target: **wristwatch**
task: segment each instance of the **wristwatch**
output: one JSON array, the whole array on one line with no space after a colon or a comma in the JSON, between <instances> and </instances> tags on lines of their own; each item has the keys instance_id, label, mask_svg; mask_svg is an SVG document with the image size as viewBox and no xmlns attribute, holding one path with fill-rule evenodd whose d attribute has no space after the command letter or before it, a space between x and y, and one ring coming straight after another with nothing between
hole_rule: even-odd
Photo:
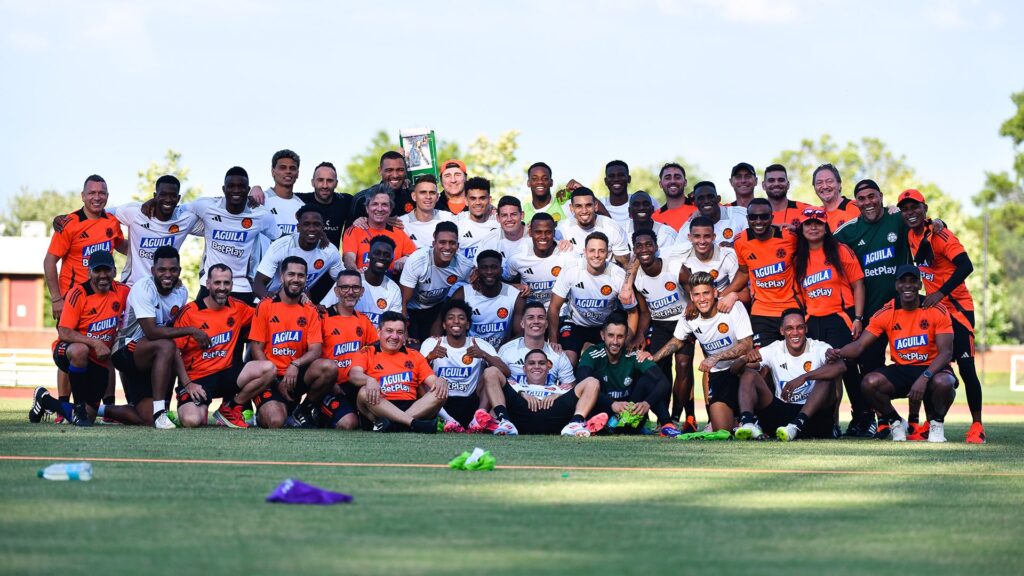
<instances>
[{"instance_id":1,"label":"wristwatch","mask_svg":"<svg viewBox=\"0 0 1024 576\"><path fill-rule=\"evenodd\" d=\"M865 320L864 316L860 315L856 316L854 316L853 320L855 321L859 321L863 322Z\"/></svg>"},{"instance_id":2,"label":"wristwatch","mask_svg":"<svg viewBox=\"0 0 1024 576\"><path fill-rule=\"evenodd\" d=\"M922 376L923 376L930 380L934 375L930 370L926 369L926 370L922 372Z\"/></svg>"}]
</instances>

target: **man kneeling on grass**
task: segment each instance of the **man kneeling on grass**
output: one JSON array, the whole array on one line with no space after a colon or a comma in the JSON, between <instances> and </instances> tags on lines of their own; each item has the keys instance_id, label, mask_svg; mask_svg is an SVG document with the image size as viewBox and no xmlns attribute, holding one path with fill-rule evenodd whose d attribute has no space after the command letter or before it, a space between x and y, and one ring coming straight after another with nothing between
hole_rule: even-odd
<instances>
[{"instance_id":1,"label":"man kneeling on grass","mask_svg":"<svg viewBox=\"0 0 1024 576\"><path fill-rule=\"evenodd\" d=\"M436 417L448 397L449 384L446 380L436 375L420 352L406 347L407 333L407 320L402 314L390 311L382 314L379 323L379 342L365 348L354 358L348 381L359 389L356 397L358 410L363 419L363 427L379 432L388 432L408 430L420 433L433 433L437 431Z\"/></svg>"},{"instance_id":2,"label":"man kneeling on grass","mask_svg":"<svg viewBox=\"0 0 1024 576\"><path fill-rule=\"evenodd\" d=\"M842 362L829 363L825 353L831 348L828 344L806 337L807 327L803 310L789 309L782 313L782 339L762 348L753 350L734 364L733 373L741 373L739 394L740 424L734 435L737 440L759 439L764 437L762 429L775 430L777 439L784 441L795 440L798 435L813 438L836 438L836 409L841 391L839 380L847 366ZM769 373L775 384L774 394L765 380Z\"/></svg>"},{"instance_id":3,"label":"man kneeling on grass","mask_svg":"<svg viewBox=\"0 0 1024 576\"><path fill-rule=\"evenodd\" d=\"M485 382L484 393L493 407L494 417L482 409L477 411L470 425L470 432L492 431L496 435L539 434L556 434L560 429L563 436L591 436L585 419L595 405L600 389L600 384L595 378L573 386L551 384L547 378L551 365L543 349L533 349L526 354L524 362L525 383L500 383L491 381ZM599 429L607 422L607 416L601 413L601 421L592 424Z\"/></svg>"}]
</instances>

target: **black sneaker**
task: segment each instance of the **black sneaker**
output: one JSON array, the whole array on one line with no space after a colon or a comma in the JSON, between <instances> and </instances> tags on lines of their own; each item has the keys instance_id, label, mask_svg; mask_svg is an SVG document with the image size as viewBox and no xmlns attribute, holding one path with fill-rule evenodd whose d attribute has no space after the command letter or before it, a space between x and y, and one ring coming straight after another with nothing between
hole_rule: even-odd
<instances>
[{"instance_id":1,"label":"black sneaker","mask_svg":"<svg viewBox=\"0 0 1024 576\"><path fill-rule=\"evenodd\" d=\"M869 438L874 438L876 435L877 427L875 419L873 414L869 415L856 417L851 420L844 435L848 437Z\"/></svg>"},{"instance_id":2,"label":"black sneaker","mask_svg":"<svg viewBox=\"0 0 1024 576\"><path fill-rule=\"evenodd\" d=\"M32 406L30 409L28 417L31 423L40 423L44 416L52 413L44 407L43 402L45 398L50 396L47 390L43 387L37 387L34 394L34 398Z\"/></svg>"},{"instance_id":3,"label":"black sneaker","mask_svg":"<svg viewBox=\"0 0 1024 576\"><path fill-rule=\"evenodd\" d=\"M373 432L378 432L383 433L390 432L392 428L392 423L389 419L381 417L374 424L373 428Z\"/></svg>"},{"instance_id":4,"label":"black sneaker","mask_svg":"<svg viewBox=\"0 0 1024 576\"><path fill-rule=\"evenodd\" d=\"M307 406L304 404L299 404L293 410L286 423L286 427L295 428L304 428L308 429L317 427L317 415L312 406Z\"/></svg>"},{"instance_id":5,"label":"black sneaker","mask_svg":"<svg viewBox=\"0 0 1024 576\"><path fill-rule=\"evenodd\" d=\"M437 432L437 418L427 420L421 419L413 419L410 425L410 430L415 433L434 434Z\"/></svg>"},{"instance_id":6,"label":"black sneaker","mask_svg":"<svg viewBox=\"0 0 1024 576\"><path fill-rule=\"evenodd\" d=\"M73 408L72 419L72 425L83 427L87 427L92 425L92 421L89 420L85 403L76 403Z\"/></svg>"}]
</instances>

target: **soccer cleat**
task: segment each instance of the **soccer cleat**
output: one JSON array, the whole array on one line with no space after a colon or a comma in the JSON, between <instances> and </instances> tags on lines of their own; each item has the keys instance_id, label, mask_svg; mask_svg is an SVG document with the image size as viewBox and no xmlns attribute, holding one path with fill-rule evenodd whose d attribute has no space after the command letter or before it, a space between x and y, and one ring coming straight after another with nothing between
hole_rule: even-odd
<instances>
[{"instance_id":1,"label":"soccer cleat","mask_svg":"<svg viewBox=\"0 0 1024 576\"><path fill-rule=\"evenodd\" d=\"M885 440L890 438L891 432L891 425L881 422L880 421L877 425L873 438L879 440Z\"/></svg>"},{"instance_id":2,"label":"soccer cleat","mask_svg":"<svg viewBox=\"0 0 1024 576\"><path fill-rule=\"evenodd\" d=\"M930 424L926 422L924 423L908 423L907 440L910 441L926 441L929 437Z\"/></svg>"},{"instance_id":3,"label":"soccer cleat","mask_svg":"<svg viewBox=\"0 0 1024 576\"><path fill-rule=\"evenodd\" d=\"M71 421L73 425L83 427L89 427L93 423L89 420L85 404L83 403L74 404Z\"/></svg>"},{"instance_id":4,"label":"soccer cleat","mask_svg":"<svg viewBox=\"0 0 1024 576\"><path fill-rule=\"evenodd\" d=\"M498 422L486 411L479 408L474 414L474 416L468 428L470 433L494 432L498 426Z\"/></svg>"},{"instance_id":5,"label":"soccer cleat","mask_svg":"<svg viewBox=\"0 0 1024 576\"><path fill-rule=\"evenodd\" d=\"M977 444L982 444L986 443L986 437L984 427L981 422L973 422L966 436L966 443Z\"/></svg>"},{"instance_id":6,"label":"soccer cleat","mask_svg":"<svg viewBox=\"0 0 1024 576\"><path fill-rule=\"evenodd\" d=\"M122 423L113 418L108 416L104 416L101 420L101 423L107 425L107 424L114 425L118 425Z\"/></svg>"},{"instance_id":7,"label":"soccer cleat","mask_svg":"<svg viewBox=\"0 0 1024 576\"><path fill-rule=\"evenodd\" d=\"M43 405L44 398L51 396L44 387L36 387L34 394L33 403L28 416L30 423L40 423L44 415L48 414L49 412Z\"/></svg>"},{"instance_id":8,"label":"soccer cleat","mask_svg":"<svg viewBox=\"0 0 1024 576\"><path fill-rule=\"evenodd\" d=\"M561 433L562 436L589 437L590 433L584 424L576 421L568 423L562 430Z\"/></svg>"},{"instance_id":9,"label":"soccer cleat","mask_svg":"<svg viewBox=\"0 0 1024 576\"><path fill-rule=\"evenodd\" d=\"M893 442L905 442L907 438L906 433L906 425L905 421L901 419L902 420L897 420L891 423L890 428L890 436Z\"/></svg>"},{"instance_id":10,"label":"soccer cleat","mask_svg":"<svg viewBox=\"0 0 1024 576\"><path fill-rule=\"evenodd\" d=\"M154 428L163 430L174 429L176 428L176 425L171 421L167 415L166 410L162 410L156 417L153 424Z\"/></svg>"},{"instance_id":11,"label":"soccer cleat","mask_svg":"<svg viewBox=\"0 0 1024 576\"><path fill-rule=\"evenodd\" d=\"M466 433L466 428L461 425L458 421L452 420L443 424L441 431L445 433Z\"/></svg>"},{"instance_id":12,"label":"soccer cleat","mask_svg":"<svg viewBox=\"0 0 1024 576\"><path fill-rule=\"evenodd\" d=\"M494 435L516 436L518 435L518 431L514 424L509 420L503 418L497 425L493 432Z\"/></svg>"},{"instance_id":13,"label":"soccer cleat","mask_svg":"<svg viewBox=\"0 0 1024 576\"><path fill-rule=\"evenodd\" d=\"M681 433L690 433L698 431L698 427L696 419L692 416L687 416L685 420L680 427Z\"/></svg>"},{"instance_id":14,"label":"soccer cleat","mask_svg":"<svg viewBox=\"0 0 1024 576\"><path fill-rule=\"evenodd\" d=\"M244 417L243 410L241 405L236 405L233 407L229 407L225 404L221 404L220 408L214 413L214 419L220 425L232 428L248 428L249 424Z\"/></svg>"},{"instance_id":15,"label":"soccer cleat","mask_svg":"<svg viewBox=\"0 0 1024 576\"><path fill-rule=\"evenodd\" d=\"M409 428L411 432L426 434L436 434L438 426L436 417L429 419L413 419L410 424Z\"/></svg>"},{"instance_id":16,"label":"soccer cleat","mask_svg":"<svg viewBox=\"0 0 1024 576\"><path fill-rule=\"evenodd\" d=\"M586 421L586 429L592 434L596 434L605 429L609 421L609 417L608 414L602 412L597 414Z\"/></svg>"},{"instance_id":17,"label":"soccer cleat","mask_svg":"<svg viewBox=\"0 0 1024 576\"><path fill-rule=\"evenodd\" d=\"M799 429L795 424L791 423L782 427L778 427L776 431L776 436L778 440L785 442L789 442L794 440L798 437Z\"/></svg>"},{"instance_id":18,"label":"soccer cleat","mask_svg":"<svg viewBox=\"0 0 1024 576\"><path fill-rule=\"evenodd\" d=\"M68 421L63 414L58 413L54 416L54 420L53 420L55 424L63 424L68 422Z\"/></svg>"},{"instance_id":19,"label":"soccer cleat","mask_svg":"<svg viewBox=\"0 0 1024 576\"><path fill-rule=\"evenodd\" d=\"M714 432L712 424L709 419L709 421L708 422L702 431L702 432L706 433L710 433Z\"/></svg>"},{"instance_id":20,"label":"soccer cleat","mask_svg":"<svg viewBox=\"0 0 1024 576\"><path fill-rule=\"evenodd\" d=\"M382 417L375 421L373 427L373 432L377 432L382 433L390 432L392 428L392 422L388 419Z\"/></svg>"},{"instance_id":21,"label":"soccer cleat","mask_svg":"<svg viewBox=\"0 0 1024 576\"><path fill-rule=\"evenodd\" d=\"M663 425L659 428L659 435L662 437L667 437L674 438L681 434L680 429L674 423L670 422Z\"/></svg>"},{"instance_id":22,"label":"soccer cleat","mask_svg":"<svg viewBox=\"0 0 1024 576\"><path fill-rule=\"evenodd\" d=\"M927 440L928 442L939 443L947 442L944 433L944 423L932 420L929 424L929 430Z\"/></svg>"},{"instance_id":23,"label":"soccer cleat","mask_svg":"<svg viewBox=\"0 0 1024 576\"><path fill-rule=\"evenodd\" d=\"M317 427L317 420L316 416L317 412L312 406L308 406L303 404L298 404L293 410L286 422L285 426L291 428L301 428L308 429Z\"/></svg>"},{"instance_id":24,"label":"soccer cleat","mask_svg":"<svg viewBox=\"0 0 1024 576\"><path fill-rule=\"evenodd\" d=\"M740 440L763 439L764 435L757 423L749 422L738 427L734 432L735 439Z\"/></svg>"},{"instance_id":25,"label":"soccer cleat","mask_svg":"<svg viewBox=\"0 0 1024 576\"><path fill-rule=\"evenodd\" d=\"M848 437L873 438L878 438L877 433L879 427L884 425L880 423L876 425L874 414L864 416L858 416L851 420L844 435Z\"/></svg>"}]
</instances>

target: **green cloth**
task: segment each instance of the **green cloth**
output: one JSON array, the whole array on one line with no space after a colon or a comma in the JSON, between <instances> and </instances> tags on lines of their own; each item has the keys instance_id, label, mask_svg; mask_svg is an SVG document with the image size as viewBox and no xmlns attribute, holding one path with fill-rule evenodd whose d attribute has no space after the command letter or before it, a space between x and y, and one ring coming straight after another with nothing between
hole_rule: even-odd
<instances>
[{"instance_id":1,"label":"green cloth","mask_svg":"<svg viewBox=\"0 0 1024 576\"><path fill-rule=\"evenodd\" d=\"M496 465L496 458L488 451L484 451L480 448L477 448L471 453L467 451L461 454L449 462L449 466L453 469L457 470L474 471L493 471Z\"/></svg>"},{"instance_id":2,"label":"green cloth","mask_svg":"<svg viewBox=\"0 0 1024 576\"><path fill-rule=\"evenodd\" d=\"M680 434L677 438L683 440L728 440L732 438L731 433L727 430L724 429L713 432L696 432L684 434Z\"/></svg>"},{"instance_id":3,"label":"green cloth","mask_svg":"<svg viewBox=\"0 0 1024 576\"><path fill-rule=\"evenodd\" d=\"M865 293L865 317L868 318L895 297L895 270L901 264L911 263L907 238L908 229L900 213L890 215L887 211L876 223L869 223L861 216L847 223L835 232L836 239L850 247L857 256L864 273Z\"/></svg>"},{"instance_id":4,"label":"green cloth","mask_svg":"<svg viewBox=\"0 0 1024 576\"><path fill-rule=\"evenodd\" d=\"M570 216L569 204L569 200L560 201L556 192L552 190L552 197L548 205L541 209L537 209L533 207L532 193L527 193L525 198L520 198L524 212L524 220L528 225L535 213L541 212L550 214L557 224L559 222Z\"/></svg>"},{"instance_id":5,"label":"green cloth","mask_svg":"<svg viewBox=\"0 0 1024 576\"><path fill-rule=\"evenodd\" d=\"M578 380L580 375L590 375L598 378L601 383L601 391L616 400L628 398L635 382L643 373L658 366L650 359L639 363L635 352L620 356L617 362L613 364L609 360L607 350L604 344L592 346L582 355L577 371ZM581 374L580 369L584 369Z\"/></svg>"}]
</instances>

